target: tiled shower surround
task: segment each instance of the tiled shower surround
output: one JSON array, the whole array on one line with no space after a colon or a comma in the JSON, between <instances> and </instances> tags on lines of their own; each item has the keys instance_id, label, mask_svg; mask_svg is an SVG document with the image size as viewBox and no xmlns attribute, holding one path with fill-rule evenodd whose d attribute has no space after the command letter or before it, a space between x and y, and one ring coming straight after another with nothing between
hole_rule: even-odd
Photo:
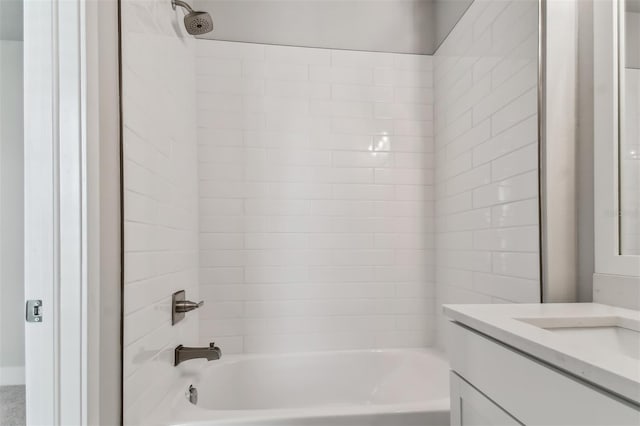
<instances>
[{"instance_id":1,"label":"tiled shower surround","mask_svg":"<svg viewBox=\"0 0 640 426\"><path fill-rule=\"evenodd\" d=\"M475 0L435 55L435 98L437 271L436 276L438 305L445 303L535 303L540 301L539 275L537 85L538 2L530 0L508 1L483 1Z\"/></svg>"},{"instance_id":2,"label":"tiled shower surround","mask_svg":"<svg viewBox=\"0 0 640 426\"><path fill-rule=\"evenodd\" d=\"M124 206L124 331L123 342L124 420L126 424L140 424L174 385L179 373L173 366L173 350L178 344L193 345L198 344L198 319L197 312L175 327L171 325L171 294L185 288L188 297L198 298L198 212L195 71L194 41L184 33L176 34L170 23L181 16L167 7L154 9L152 2L127 0L123 2L123 53L122 76L123 80ZM153 15L154 21L141 19Z\"/></svg>"},{"instance_id":3,"label":"tiled shower surround","mask_svg":"<svg viewBox=\"0 0 640 426\"><path fill-rule=\"evenodd\" d=\"M173 347L216 341L224 353L300 351L434 345L441 303L537 302L539 298L536 82L537 78L537 2L529 0L475 0L434 56L424 56L261 45L192 39L173 26L182 16L150 1L124 0L123 5L124 219L125 223L124 384L125 424L137 424L175 385ZM207 301L204 307L173 328L170 322L170 296L178 289L186 289L188 298Z\"/></svg>"},{"instance_id":4,"label":"tiled shower surround","mask_svg":"<svg viewBox=\"0 0 640 426\"><path fill-rule=\"evenodd\" d=\"M198 126L200 194L200 291L207 303L200 315L201 344L215 338L228 353L344 349L430 345L434 332L433 147L433 92L432 57L220 42L205 40L197 42Z\"/></svg>"}]
</instances>

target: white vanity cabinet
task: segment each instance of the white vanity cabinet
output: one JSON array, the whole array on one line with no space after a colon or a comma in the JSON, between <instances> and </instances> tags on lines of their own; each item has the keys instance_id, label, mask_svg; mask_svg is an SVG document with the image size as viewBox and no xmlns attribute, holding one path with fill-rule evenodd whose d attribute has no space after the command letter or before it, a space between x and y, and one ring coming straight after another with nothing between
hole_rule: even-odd
<instances>
[{"instance_id":1,"label":"white vanity cabinet","mask_svg":"<svg viewBox=\"0 0 640 426\"><path fill-rule=\"evenodd\" d=\"M464 425L469 426L479 426L500 425L502 426L521 425L521 423L507 412L477 389L467 382L452 370L450 380L451 402L451 426L458 426Z\"/></svg>"},{"instance_id":2,"label":"white vanity cabinet","mask_svg":"<svg viewBox=\"0 0 640 426\"><path fill-rule=\"evenodd\" d=\"M578 426L597 425L640 425L640 408L616 396L605 389L594 386L554 367L457 322L450 322L448 331L451 368L451 421L454 426L529 425L574 425Z\"/></svg>"}]
</instances>

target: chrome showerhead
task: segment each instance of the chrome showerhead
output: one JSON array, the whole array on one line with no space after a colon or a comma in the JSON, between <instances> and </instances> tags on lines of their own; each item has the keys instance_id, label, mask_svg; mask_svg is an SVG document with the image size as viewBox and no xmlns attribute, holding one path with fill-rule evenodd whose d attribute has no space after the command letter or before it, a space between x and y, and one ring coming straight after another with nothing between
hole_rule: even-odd
<instances>
[{"instance_id":1,"label":"chrome showerhead","mask_svg":"<svg viewBox=\"0 0 640 426\"><path fill-rule=\"evenodd\" d=\"M198 35L207 33L213 31L213 22L209 13L201 11L195 11L185 2L181 0L172 0L172 6L174 11L178 5L188 11L184 18L184 24L188 33L192 35Z\"/></svg>"}]
</instances>

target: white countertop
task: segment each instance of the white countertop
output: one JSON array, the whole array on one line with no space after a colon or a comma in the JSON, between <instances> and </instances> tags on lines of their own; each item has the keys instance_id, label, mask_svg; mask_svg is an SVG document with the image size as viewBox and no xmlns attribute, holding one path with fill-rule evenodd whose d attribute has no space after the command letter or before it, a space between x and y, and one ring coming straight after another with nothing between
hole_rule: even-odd
<instances>
[{"instance_id":1,"label":"white countertop","mask_svg":"<svg viewBox=\"0 0 640 426\"><path fill-rule=\"evenodd\" d=\"M631 310L593 303L570 303L566 304L504 304L482 305L443 305L444 312L449 318L578 377L608 390L640 405L640 361L634 357L613 351L598 342L579 342L522 320L529 318L538 318L550 321L567 321L585 326L589 326L604 320L640 321L640 311Z\"/></svg>"}]
</instances>

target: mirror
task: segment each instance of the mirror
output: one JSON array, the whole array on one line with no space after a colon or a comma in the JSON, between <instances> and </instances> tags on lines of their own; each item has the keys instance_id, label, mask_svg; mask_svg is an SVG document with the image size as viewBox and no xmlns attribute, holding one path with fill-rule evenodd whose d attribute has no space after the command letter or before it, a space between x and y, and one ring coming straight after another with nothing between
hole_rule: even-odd
<instances>
[{"instance_id":1,"label":"mirror","mask_svg":"<svg viewBox=\"0 0 640 426\"><path fill-rule=\"evenodd\" d=\"M619 136L619 162L618 166L619 186L619 250L621 255L640 255L640 0L625 0L621 9L620 24L620 66L619 105L620 111Z\"/></svg>"}]
</instances>

